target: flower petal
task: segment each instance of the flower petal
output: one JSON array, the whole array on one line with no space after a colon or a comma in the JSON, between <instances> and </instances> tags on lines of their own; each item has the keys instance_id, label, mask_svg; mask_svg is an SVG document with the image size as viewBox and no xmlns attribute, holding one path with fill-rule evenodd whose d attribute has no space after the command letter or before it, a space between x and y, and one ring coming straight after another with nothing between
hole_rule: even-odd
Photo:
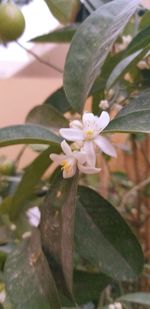
<instances>
[{"instance_id":1,"label":"flower petal","mask_svg":"<svg viewBox=\"0 0 150 309\"><path fill-rule=\"evenodd\" d=\"M93 141L85 141L83 146L82 149L85 153L86 151L86 158L87 164L90 166L94 166L95 168L96 160L96 154L95 147Z\"/></svg>"},{"instance_id":2,"label":"flower petal","mask_svg":"<svg viewBox=\"0 0 150 309\"><path fill-rule=\"evenodd\" d=\"M75 162L73 164L72 163L70 168L69 171L68 171L64 169L63 172L63 178L65 179L73 177L75 175L77 168L77 166Z\"/></svg>"},{"instance_id":3,"label":"flower petal","mask_svg":"<svg viewBox=\"0 0 150 309\"><path fill-rule=\"evenodd\" d=\"M97 146L105 153L110 156L114 157L118 156L117 155L116 151L114 147L109 141L109 140L102 136L99 136L94 139L94 140Z\"/></svg>"},{"instance_id":4,"label":"flower petal","mask_svg":"<svg viewBox=\"0 0 150 309\"><path fill-rule=\"evenodd\" d=\"M71 141L82 141L84 138L83 133L80 129L68 128L63 128L59 131L61 135L61 136L65 138L66 140Z\"/></svg>"},{"instance_id":5,"label":"flower petal","mask_svg":"<svg viewBox=\"0 0 150 309\"><path fill-rule=\"evenodd\" d=\"M96 124L97 128L99 131L99 132L103 131L103 129L107 126L110 121L110 117L108 113L105 111L103 111L100 116L101 117L96 117Z\"/></svg>"},{"instance_id":6,"label":"flower petal","mask_svg":"<svg viewBox=\"0 0 150 309\"><path fill-rule=\"evenodd\" d=\"M73 153L74 157L76 158L79 164L84 164L87 160L87 153L82 151L76 151L74 152Z\"/></svg>"},{"instance_id":7,"label":"flower petal","mask_svg":"<svg viewBox=\"0 0 150 309\"><path fill-rule=\"evenodd\" d=\"M67 156L62 154L56 154L52 153L51 155L50 153L50 159L59 165L61 162L62 161L67 159Z\"/></svg>"},{"instance_id":8,"label":"flower petal","mask_svg":"<svg viewBox=\"0 0 150 309\"><path fill-rule=\"evenodd\" d=\"M95 174L100 172L101 170L101 168L96 168L83 165L79 164L78 163L78 168L82 173L87 174Z\"/></svg>"},{"instance_id":9,"label":"flower petal","mask_svg":"<svg viewBox=\"0 0 150 309\"><path fill-rule=\"evenodd\" d=\"M68 156L72 155L72 151L71 148L68 143L64 140L61 142L61 147L64 153Z\"/></svg>"},{"instance_id":10,"label":"flower petal","mask_svg":"<svg viewBox=\"0 0 150 309\"><path fill-rule=\"evenodd\" d=\"M84 113L82 119L85 130L87 128L93 128L95 121L95 117L93 113L86 113L88 112Z\"/></svg>"},{"instance_id":11,"label":"flower petal","mask_svg":"<svg viewBox=\"0 0 150 309\"><path fill-rule=\"evenodd\" d=\"M78 120L74 120L70 122L70 128L75 128L82 129L83 127L82 122Z\"/></svg>"}]
</instances>

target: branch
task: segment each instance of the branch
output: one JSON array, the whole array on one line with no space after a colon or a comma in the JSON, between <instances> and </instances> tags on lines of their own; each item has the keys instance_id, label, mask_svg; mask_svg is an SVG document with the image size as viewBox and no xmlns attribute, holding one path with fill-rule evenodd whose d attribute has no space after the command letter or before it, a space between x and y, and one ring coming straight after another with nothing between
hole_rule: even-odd
<instances>
[{"instance_id":1,"label":"branch","mask_svg":"<svg viewBox=\"0 0 150 309\"><path fill-rule=\"evenodd\" d=\"M63 74L63 70L54 65L47 61L41 58L36 54L32 51L23 46L22 44L17 41L16 40L16 44L24 50L29 54L33 56L37 61L47 66L48 66L54 70L62 74Z\"/></svg>"},{"instance_id":2,"label":"branch","mask_svg":"<svg viewBox=\"0 0 150 309\"><path fill-rule=\"evenodd\" d=\"M150 177L148 177L148 178L134 186L134 187L125 194L122 200L120 206L122 210L125 205L128 199L131 195L137 191L141 190L141 189L150 183Z\"/></svg>"}]
</instances>

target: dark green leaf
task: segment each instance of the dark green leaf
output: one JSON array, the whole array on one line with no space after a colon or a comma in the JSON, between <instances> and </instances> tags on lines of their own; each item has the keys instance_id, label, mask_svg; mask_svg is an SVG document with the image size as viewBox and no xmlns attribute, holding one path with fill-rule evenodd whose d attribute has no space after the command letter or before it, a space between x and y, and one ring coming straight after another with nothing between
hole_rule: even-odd
<instances>
[{"instance_id":1,"label":"dark green leaf","mask_svg":"<svg viewBox=\"0 0 150 309\"><path fill-rule=\"evenodd\" d=\"M114 120L112 120L104 131L107 132L138 132L149 133L150 131L150 91L145 91L138 95L133 99L132 98L131 102L118 113Z\"/></svg>"},{"instance_id":2,"label":"dark green leaf","mask_svg":"<svg viewBox=\"0 0 150 309\"><path fill-rule=\"evenodd\" d=\"M54 280L51 273L46 259L43 253L41 247L40 236L39 231L35 229L31 237L23 241L15 250L11 252L6 262L5 269L5 275L6 287L10 300L13 305L15 309L34 309L32 308L41 309L41 308L48 309L60 309L60 306L57 291Z\"/></svg>"},{"instance_id":3,"label":"dark green leaf","mask_svg":"<svg viewBox=\"0 0 150 309\"><path fill-rule=\"evenodd\" d=\"M39 125L33 125L29 124L27 125L16 125L8 127L1 128L0 131L0 147L5 146L17 144L31 144L29 143L36 144L46 144L57 143L57 144L61 142L61 139L56 135L49 130L49 129Z\"/></svg>"},{"instance_id":4,"label":"dark green leaf","mask_svg":"<svg viewBox=\"0 0 150 309\"><path fill-rule=\"evenodd\" d=\"M69 23L74 22L76 16L80 8L80 1L78 0L45 0L49 8L54 16L55 17L62 23L65 24Z\"/></svg>"},{"instance_id":5,"label":"dark green leaf","mask_svg":"<svg viewBox=\"0 0 150 309\"><path fill-rule=\"evenodd\" d=\"M78 24L72 24L65 27L59 29L53 30L55 31L50 32L47 34L40 36L37 37L32 39L31 41L34 42L48 42L65 43L69 43L72 39L75 33L79 26Z\"/></svg>"},{"instance_id":6,"label":"dark green leaf","mask_svg":"<svg viewBox=\"0 0 150 309\"><path fill-rule=\"evenodd\" d=\"M63 87L60 88L53 93L53 94L48 97L44 103L50 106L52 106L59 111L59 112L64 113L70 110L71 108L71 106L69 104L64 91Z\"/></svg>"},{"instance_id":7,"label":"dark green leaf","mask_svg":"<svg viewBox=\"0 0 150 309\"><path fill-rule=\"evenodd\" d=\"M95 80L98 75L103 64L111 48L113 43L116 39L119 34L123 29L127 23L134 12L136 8L139 3L139 0L132 0L134 1L126 0L122 1L114 0L114 1L102 6L89 16L81 25L74 36L71 45L67 58L65 66L64 79L64 86L66 94L71 105L76 111L81 112L86 99L89 94Z\"/></svg>"},{"instance_id":8,"label":"dark green leaf","mask_svg":"<svg viewBox=\"0 0 150 309\"><path fill-rule=\"evenodd\" d=\"M149 26L150 26L150 11L147 11L142 18L140 23L139 28L141 30Z\"/></svg>"},{"instance_id":9,"label":"dark green leaf","mask_svg":"<svg viewBox=\"0 0 150 309\"><path fill-rule=\"evenodd\" d=\"M76 202L77 175L70 179L62 179L62 177L59 172L59 174L54 180L51 186L50 191L47 196L45 200L41 209L41 221L40 226L43 248L48 260L54 271L54 275L59 288L64 289L64 292L71 296L73 292L72 289L73 263L73 249L74 227L75 206Z\"/></svg>"},{"instance_id":10,"label":"dark green leaf","mask_svg":"<svg viewBox=\"0 0 150 309\"><path fill-rule=\"evenodd\" d=\"M41 125L49 127L54 133L57 133L58 129L62 128L63 127L68 127L68 122L60 112L52 106L51 106L47 104L43 104L35 107L31 110L27 116L26 121L28 123L32 123Z\"/></svg>"},{"instance_id":11,"label":"dark green leaf","mask_svg":"<svg viewBox=\"0 0 150 309\"><path fill-rule=\"evenodd\" d=\"M128 47L125 52L125 54L126 56L132 54L137 51L143 48L144 48L150 44L150 26L146 28L140 32L136 35L128 46Z\"/></svg>"},{"instance_id":12,"label":"dark green leaf","mask_svg":"<svg viewBox=\"0 0 150 309\"><path fill-rule=\"evenodd\" d=\"M50 147L38 156L29 166L26 170L23 176L21 181L18 186L16 191L11 201L10 208L10 213L11 219L14 219L19 214L23 207L25 202L33 195L35 187L38 183L42 176L49 166L51 162L49 156L51 152L57 153L59 150L59 148L55 146L50 146Z\"/></svg>"},{"instance_id":13,"label":"dark green leaf","mask_svg":"<svg viewBox=\"0 0 150 309\"><path fill-rule=\"evenodd\" d=\"M150 293L138 292L137 293L133 293L124 295L119 298L119 301L124 302L128 302L135 303L137 304L150 306Z\"/></svg>"},{"instance_id":14,"label":"dark green leaf","mask_svg":"<svg viewBox=\"0 0 150 309\"><path fill-rule=\"evenodd\" d=\"M78 199L76 216L75 227L75 240L77 251L81 256L93 265L98 267L100 271L105 273L116 280L132 280L136 278L142 270L143 264L143 255L139 244L136 238L120 215L112 205L92 189L85 187L80 187L78 193Z\"/></svg>"},{"instance_id":15,"label":"dark green leaf","mask_svg":"<svg viewBox=\"0 0 150 309\"><path fill-rule=\"evenodd\" d=\"M115 83L116 81L122 77L125 73L131 69L131 66L135 66L139 61L146 53L147 49L146 50L140 49L142 50L137 51L124 59L119 63L117 65L112 72L109 77L106 85L107 89L111 88Z\"/></svg>"},{"instance_id":16,"label":"dark green leaf","mask_svg":"<svg viewBox=\"0 0 150 309\"><path fill-rule=\"evenodd\" d=\"M74 284L73 286L74 290L75 300L78 305L88 303L88 302L98 300L101 292L111 281L111 279L103 274L90 273L82 271L77 271L77 269L74 273ZM63 296L61 296L61 301L63 306L74 306L74 303L70 301L66 298Z\"/></svg>"}]
</instances>

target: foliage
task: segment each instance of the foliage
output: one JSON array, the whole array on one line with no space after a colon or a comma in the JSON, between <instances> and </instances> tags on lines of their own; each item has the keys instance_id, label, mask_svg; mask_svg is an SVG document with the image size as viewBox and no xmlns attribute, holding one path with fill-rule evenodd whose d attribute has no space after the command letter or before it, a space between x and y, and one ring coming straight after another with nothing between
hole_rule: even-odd
<instances>
[{"instance_id":1,"label":"foliage","mask_svg":"<svg viewBox=\"0 0 150 309\"><path fill-rule=\"evenodd\" d=\"M17 168L18 158L13 164L13 169L9 169L7 165L3 166L3 159L0 163L0 191L1 195L0 214L0 268L1 272L0 281L1 290L6 292L6 297L2 304L2 308L32 309L49 308L53 309L76 306L92 302L95 308L112 308L111 303L118 302L124 306L130 303L150 306L150 297L149 293L139 291L138 281L144 268L144 258L139 239L137 226L129 220L131 214L135 212L140 220L138 203L136 204L130 193L136 193L141 190L145 200L149 194L148 185L150 181L149 176L134 187L134 183L129 179L127 175L118 171L111 173L111 182L106 200L101 192L103 181L101 174L87 176L91 171L90 161L93 155L91 150L86 153L85 146L74 143L65 144L66 149L59 134L59 129L63 128L62 132L69 130L80 130L80 134L85 133L85 139L86 147L91 140L91 130L84 131L85 120L86 98L91 97L91 110L97 117L92 114L91 118L98 122L98 116L103 114L105 119L111 115L111 121L101 127L103 147L99 147L104 153L109 154L106 148L113 149L108 139L103 138L107 134L128 132L128 142L132 147L123 144L126 154L133 156L146 138L146 134L150 132L150 90L149 86L150 72L149 50L150 46L150 29L149 12L144 10L141 17L141 8L139 0L85 1L85 6L89 16L84 20L79 21L78 17L83 5L80 1L61 0L45 0L51 12L64 26L50 33L33 39L34 42L45 42L70 43L70 47L68 52L64 69L64 81L62 87L49 96L41 105L35 106L27 115L25 124L0 128L0 147L18 144L22 144L32 148L37 152L37 156L25 170L20 173ZM105 166L109 167L110 159L106 156L100 161L102 154L98 152L97 159L98 168L93 170L99 172L101 166L99 162L105 161ZM60 169L55 167L52 162L54 155L57 159L63 156ZM72 169L78 161L73 177L64 179L71 165ZM32 215L38 217L31 223L31 209L36 206ZM84 153L85 158L80 161L76 157ZM149 167L149 159L144 152L145 157ZM147 216L142 212L142 219ZM90 159L85 159L88 154ZM66 168L66 174L62 173ZM79 172L83 171L84 175Z\"/></svg>"}]
</instances>

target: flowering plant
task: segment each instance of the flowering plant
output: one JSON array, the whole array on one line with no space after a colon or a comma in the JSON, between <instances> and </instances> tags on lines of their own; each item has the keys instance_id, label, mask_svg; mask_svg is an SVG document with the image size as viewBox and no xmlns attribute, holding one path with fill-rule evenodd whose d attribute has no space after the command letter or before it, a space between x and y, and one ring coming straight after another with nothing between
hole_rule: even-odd
<instances>
[{"instance_id":1,"label":"flowering plant","mask_svg":"<svg viewBox=\"0 0 150 309\"><path fill-rule=\"evenodd\" d=\"M3 272L2 287L7 296L3 303L4 308L9 308L34 309L58 309L91 303L92 308L123 308L124 303L142 302L143 293L136 297L134 293L120 296L122 290L129 292L131 283L136 281L143 269L143 253L137 237L137 224L132 231L126 221L131 224L129 213L140 218L139 207L136 212L134 202L127 199L128 195L120 203L119 196L114 194L120 184L127 189L133 185L118 173L111 178L111 194L106 194L102 190L106 172L113 174L111 168L112 161L119 166L120 151L123 149L127 155L137 150L137 140L150 132L150 111L149 64L150 34L149 12L142 7L139 0L119 0L107 1L103 0L85 1L73 0L44 0L52 14L63 24L68 25L32 40L36 42L70 42L63 73L56 65L48 64L54 69L63 74L63 85L46 99L41 105L35 107L28 113L25 124L0 128L0 147L18 144L29 145L38 155L22 174L18 174L16 161L11 172L1 167L2 181L7 180L7 186L2 190L0 210L2 227L5 237L0 248L0 265ZM131 189L127 194L135 193L148 185L150 181L148 177ZM127 144L116 141L113 134L118 132L130 137ZM149 159L144 151L144 156L149 168ZM141 218L146 220L146 212L142 212ZM143 301L149 302L148 292ZM115 176L119 177L120 183L114 181ZM42 177L48 169L48 176ZM86 104L89 97L91 106ZM128 146L131 141L133 148ZM137 159L134 166L137 168ZM145 204L141 203L143 209Z\"/></svg>"}]
</instances>

